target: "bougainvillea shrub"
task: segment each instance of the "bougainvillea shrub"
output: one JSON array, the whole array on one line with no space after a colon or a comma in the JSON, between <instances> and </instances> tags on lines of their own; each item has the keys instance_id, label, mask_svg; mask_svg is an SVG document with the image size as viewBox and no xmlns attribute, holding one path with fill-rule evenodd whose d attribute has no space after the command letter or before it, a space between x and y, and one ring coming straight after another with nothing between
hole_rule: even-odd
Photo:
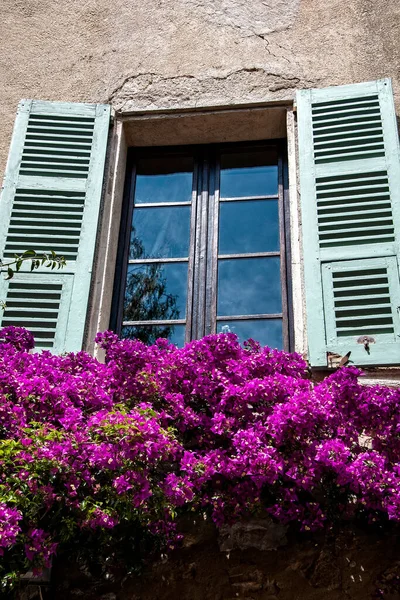
<instances>
[{"instance_id":1,"label":"bougainvillea shrub","mask_svg":"<svg viewBox=\"0 0 400 600\"><path fill-rule=\"evenodd\" d=\"M173 547L180 540L175 526L178 514L193 510L213 520L217 526L253 515L266 515L307 532L332 527L346 519L362 518L365 522L400 521L400 392L395 389L362 386L358 382L359 371L352 366L342 368L316 386L309 380L306 362L298 355L265 348L250 340L242 349L233 333L212 335L178 349L161 338L153 347L133 340L120 340L111 332L99 334L96 341L107 351L105 365L83 352L54 357L50 352L32 353L33 339L29 332L16 328L0 329L0 578L3 588L11 587L21 573L49 566L53 555L69 552L109 570L114 566L130 571L143 558L161 549Z\"/></svg>"}]
</instances>

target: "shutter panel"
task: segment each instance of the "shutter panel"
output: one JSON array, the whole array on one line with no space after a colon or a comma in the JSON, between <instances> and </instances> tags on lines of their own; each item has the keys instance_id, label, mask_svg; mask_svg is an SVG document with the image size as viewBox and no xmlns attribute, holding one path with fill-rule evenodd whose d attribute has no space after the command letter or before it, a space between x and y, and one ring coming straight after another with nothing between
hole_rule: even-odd
<instances>
[{"instance_id":1,"label":"shutter panel","mask_svg":"<svg viewBox=\"0 0 400 600\"><path fill-rule=\"evenodd\" d=\"M5 300L7 306L1 319L1 326L13 325L26 327L34 334L37 348L46 348L58 352L81 350L87 309L101 195L110 113L110 106L73 103L64 103L24 100L19 103L0 204L0 256L6 259L31 248L39 253L53 251L65 257L68 265L61 270L52 271L43 267L30 273L28 264L10 281L0 280L0 299Z\"/></svg>"},{"instance_id":2,"label":"shutter panel","mask_svg":"<svg viewBox=\"0 0 400 600\"><path fill-rule=\"evenodd\" d=\"M400 363L400 295L399 272L400 210L400 155L395 112L390 79L372 82L315 90L300 90L297 98L304 265L309 351L310 363L314 366L327 366L327 352L344 355L351 350L351 360L358 365L384 365ZM361 338L366 336L372 340L365 348Z\"/></svg>"}]
</instances>

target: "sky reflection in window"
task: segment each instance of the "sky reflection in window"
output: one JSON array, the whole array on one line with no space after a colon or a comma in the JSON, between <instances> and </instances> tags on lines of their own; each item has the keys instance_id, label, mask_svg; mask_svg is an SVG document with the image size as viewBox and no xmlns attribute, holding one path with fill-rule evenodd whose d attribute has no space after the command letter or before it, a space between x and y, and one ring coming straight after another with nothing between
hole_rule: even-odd
<instances>
[{"instance_id":1,"label":"sky reflection in window","mask_svg":"<svg viewBox=\"0 0 400 600\"><path fill-rule=\"evenodd\" d=\"M136 326L124 326L122 329L121 337L129 339L138 339L149 345L150 344L154 344L158 338L167 338L172 343L180 347L184 347L185 337L185 325L179 325L163 324L165 325L149 326L144 325Z\"/></svg>"},{"instance_id":2,"label":"sky reflection in window","mask_svg":"<svg viewBox=\"0 0 400 600\"><path fill-rule=\"evenodd\" d=\"M179 207L135 208L133 216L133 229L131 235L130 258L170 258L187 257L189 250L190 222L190 206Z\"/></svg>"},{"instance_id":3,"label":"sky reflection in window","mask_svg":"<svg viewBox=\"0 0 400 600\"><path fill-rule=\"evenodd\" d=\"M192 196L193 164L192 157L174 156L157 159L143 159L138 162L135 189L135 204L161 202L180 202L191 201Z\"/></svg>"},{"instance_id":4,"label":"sky reflection in window","mask_svg":"<svg viewBox=\"0 0 400 600\"><path fill-rule=\"evenodd\" d=\"M260 196L274 195L278 194L278 175L277 156L275 151L259 149L258 150L227 153L221 155L220 190L220 198Z\"/></svg>"},{"instance_id":5,"label":"sky reflection in window","mask_svg":"<svg viewBox=\"0 0 400 600\"><path fill-rule=\"evenodd\" d=\"M230 332L236 334L241 344L246 340L251 338L259 342L262 346L266 345L274 348L283 349L282 326L282 319L266 319L264 320L225 321L219 321L217 324L217 334L222 332L226 333Z\"/></svg>"},{"instance_id":6,"label":"sky reflection in window","mask_svg":"<svg viewBox=\"0 0 400 600\"><path fill-rule=\"evenodd\" d=\"M218 261L218 293L217 314L222 316L260 314L272 314L281 313L282 308L281 297L280 266L280 257L267 257L269 258L227 259Z\"/></svg>"},{"instance_id":7,"label":"sky reflection in window","mask_svg":"<svg viewBox=\"0 0 400 600\"><path fill-rule=\"evenodd\" d=\"M245 201L220 203L219 236L219 253L224 254L279 251L279 225L278 200L262 200L252 201Z\"/></svg>"}]
</instances>

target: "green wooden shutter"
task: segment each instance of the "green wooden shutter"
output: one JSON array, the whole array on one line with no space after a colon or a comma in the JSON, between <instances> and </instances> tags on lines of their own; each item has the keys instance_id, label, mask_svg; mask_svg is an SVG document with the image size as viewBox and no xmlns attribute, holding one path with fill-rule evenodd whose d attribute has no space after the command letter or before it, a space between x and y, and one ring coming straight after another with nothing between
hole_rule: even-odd
<instances>
[{"instance_id":1,"label":"green wooden shutter","mask_svg":"<svg viewBox=\"0 0 400 600\"><path fill-rule=\"evenodd\" d=\"M44 268L30 273L28 266L10 281L0 280L0 299L5 300L7 307L1 319L1 326L13 325L26 327L34 334L37 348L50 349L57 352L81 350L85 324L97 228L110 114L109 106L74 103L64 103L23 100L19 104L0 203L0 255L7 259L30 249L42 252L53 250L67 259L67 267L53 272Z\"/></svg>"},{"instance_id":2,"label":"green wooden shutter","mask_svg":"<svg viewBox=\"0 0 400 600\"><path fill-rule=\"evenodd\" d=\"M400 297L399 274L400 210L400 154L395 111L390 79L316 90L301 90L297 96L302 220L309 359L313 366L326 366L328 352L344 355L351 350L351 359L358 365L386 365L400 363ZM366 336L374 339L366 350L361 338Z\"/></svg>"}]
</instances>

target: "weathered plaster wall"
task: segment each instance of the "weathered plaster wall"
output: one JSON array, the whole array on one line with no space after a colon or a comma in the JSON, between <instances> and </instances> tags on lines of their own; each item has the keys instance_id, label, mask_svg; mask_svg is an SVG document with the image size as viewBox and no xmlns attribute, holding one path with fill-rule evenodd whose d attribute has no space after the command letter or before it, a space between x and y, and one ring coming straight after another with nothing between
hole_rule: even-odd
<instances>
[{"instance_id":1,"label":"weathered plaster wall","mask_svg":"<svg viewBox=\"0 0 400 600\"><path fill-rule=\"evenodd\" d=\"M2 0L0 31L0 174L3 174L17 101L22 97L72 101L111 102L117 111L239 103L292 98L296 88L355 82L388 76L393 77L395 90L400 106L400 47L398 43L400 31L400 2L384 0L145 0L86 0Z\"/></svg>"}]
</instances>

